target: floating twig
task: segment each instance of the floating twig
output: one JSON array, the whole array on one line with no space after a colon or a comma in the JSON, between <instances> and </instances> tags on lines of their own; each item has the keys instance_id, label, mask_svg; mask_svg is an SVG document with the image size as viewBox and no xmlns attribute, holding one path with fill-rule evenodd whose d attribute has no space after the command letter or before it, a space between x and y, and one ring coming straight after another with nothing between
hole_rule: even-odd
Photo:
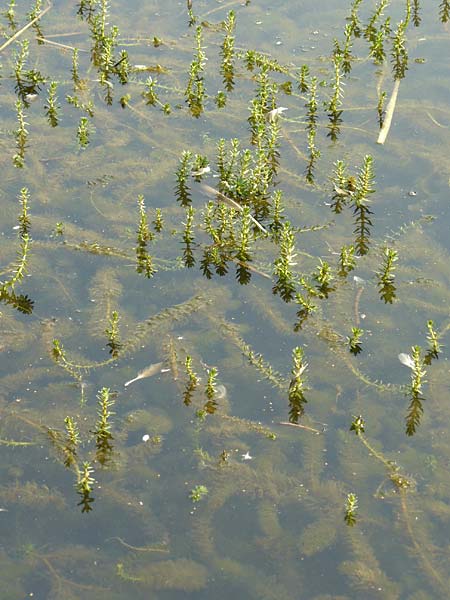
<instances>
[{"instance_id":1,"label":"floating twig","mask_svg":"<svg viewBox=\"0 0 450 600\"><path fill-rule=\"evenodd\" d=\"M310 427L306 425L296 423L288 422L279 422L279 425L288 426L299 428L312 432L316 434L320 434L324 432L324 430L321 431L312 427Z\"/></svg>"},{"instance_id":2,"label":"floating twig","mask_svg":"<svg viewBox=\"0 0 450 600\"><path fill-rule=\"evenodd\" d=\"M53 5L48 1L48 6L40 13L26 25L18 31L3 44L0 48L0 52L1 52L20 36L40 19L51 9Z\"/></svg>"},{"instance_id":3,"label":"floating twig","mask_svg":"<svg viewBox=\"0 0 450 600\"><path fill-rule=\"evenodd\" d=\"M386 108L385 118L376 143L383 145L385 142L390 129L393 116L395 110L400 82L400 79L395 79L393 90L390 99Z\"/></svg>"},{"instance_id":4,"label":"floating twig","mask_svg":"<svg viewBox=\"0 0 450 600\"><path fill-rule=\"evenodd\" d=\"M209 197L214 196L218 201L223 203L241 212L245 209L236 201L226 196L221 192L206 184L201 184L201 188L204 193ZM266 234L268 233L266 229L251 215L249 215L250 219L262 232Z\"/></svg>"}]
</instances>

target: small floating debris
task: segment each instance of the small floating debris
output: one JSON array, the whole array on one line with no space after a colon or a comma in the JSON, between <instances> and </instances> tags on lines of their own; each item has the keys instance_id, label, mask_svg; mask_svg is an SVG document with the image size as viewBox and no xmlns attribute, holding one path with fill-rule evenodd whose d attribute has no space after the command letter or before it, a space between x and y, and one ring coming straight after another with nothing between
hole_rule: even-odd
<instances>
[{"instance_id":1,"label":"small floating debris","mask_svg":"<svg viewBox=\"0 0 450 600\"><path fill-rule=\"evenodd\" d=\"M210 173L211 169L210 166L205 166L196 171L194 171L190 174L194 177L199 177L208 173Z\"/></svg>"},{"instance_id":2,"label":"small floating debris","mask_svg":"<svg viewBox=\"0 0 450 600\"><path fill-rule=\"evenodd\" d=\"M274 109L273 109L267 113L267 119L270 121L274 121L276 117L277 117L287 110L289 109L285 107L279 107Z\"/></svg>"},{"instance_id":3,"label":"small floating debris","mask_svg":"<svg viewBox=\"0 0 450 600\"><path fill-rule=\"evenodd\" d=\"M127 387L131 384L138 380L146 378L151 377L159 373L167 372L171 369L163 369L163 362L158 362L160 363L155 363L150 365L146 368L138 373L136 377L124 383L124 386Z\"/></svg>"},{"instance_id":4,"label":"small floating debris","mask_svg":"<svg viewBox=\"0 0 450 600\"><path fill-rule=\"evenodd\" d=\"M399 361L404 365L410 368L410 369L414 369L415 365L414 361L410 355L406 353L399 353L398 356Z\"/></svg>"},{"instance_id":5,"label":"small floating debris","mask_svg":"<svg viewBox=\"0 0 450 600\"><path fill-rule=\"evenodd\" d=\"M35 102L38 98L38 94L34 93L29 93L24 96L24 98L25 102L30 103L31 103Z\"/></svg>"},{"instance_id":6,"label":"small floating debris","mask_svg":"<svg viewBox=\"0 0 450 600\"><path fill-rule=\"evenodd\" d=\"M364 287L366 283L366 281L362 278L358 276L354 275L356 276L353 276L353 280L358 287Z\"/></svg>"}]
</instances>

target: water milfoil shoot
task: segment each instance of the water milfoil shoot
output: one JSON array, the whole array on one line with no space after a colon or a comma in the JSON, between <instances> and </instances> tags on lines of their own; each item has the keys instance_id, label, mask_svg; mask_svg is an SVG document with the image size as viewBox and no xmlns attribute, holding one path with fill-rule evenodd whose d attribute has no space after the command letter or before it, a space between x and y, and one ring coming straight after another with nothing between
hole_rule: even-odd
<instances>
[{"instance_id":1,"label":"water milfoil shoot","mask_svg":"<svg viewBox=\"0 0 450 600\"><path fill-rule=\"evenodd\" d=\"M424 399L422 395L422 390L423 386L426 382L426 371L424 367L424 361L421 356L421 350L420 346L413 346L411 349L411 363L408 365L411 369L411 381L407 389L407 394L410 399L410 403L406 418L406 434L410 436L414 435L420 423L423 412L423 403Z\"/></svg>"},{"instance_id":2,"label":"water milfoil shoot","mask_svg":"<svg viewBox=\"0 0 450 600\"><path fill-rule=\"evenodd\" d=\"M75 485L77 492L81 497L81 499L77 506L81 506L81 513L89 512L93 509L92 504L94 500L92 493L95 480L92 476L94 469L88 461L84 461L78 475L78 479Z\"/></svg>"},{"instance_id":3,"label":"water milfoil shoot","mask_svg":"<svg viewBox=\"0 0 450 600\"><path fill-rule=\"evenodd\" d=\"M111 409L115 402L114 397L110 389L103 387L97 396L98 402L98 416L96 425L93 433L95 437L96 447L96 460L103 466L107 465L111 460L113 449L112 443L113 439L111 431L111 423L112 417L115 413Z\"/></svg>"},{"instance_id":4,"label":"water milfoil shoot","mask_svg":"<svg viewBox=\"0 0 450 600\"><path fill-rule=\"evenodd\" d=\"M137 260L136 271L139 273L143 273L147 278L151 278L154 274L156 270L153 265L153 260L147 249L148 244L153 238L153 234L149 228L145 205L143 195L138 196L139 217L139 221L137 235L136 258Z\"/></svg>"},{"instance_id":5,"label":"water milfoil shoot","mask_svg":"<svg viewBox=\"0 0 450 600\"><path fill-rule=\"evenodd\" d=\"M442 0L439 6L439 16L442 23L446 23L450 21L450 0Z\"/></svg>"},{"instance_id":6,"label":"water milfoil shoot","mask_svg":"<svg viewBox=\"0 0 450 600\"><path fill-rule=\"evenodd\" d=\"M176 179L177 181L175 189L175 196L178 202L183 206L189 206L191 203L191 196L188 182L192 168L192 163L193 157L191 151L183 151L176 172Z\"/></svg>"},{"instance_id":7,"label":"water milfoil shoot","mask_svg":"<svg viewBox=\"0 0 450 600\"><path fill-rule=\"evenodd\" d=\"M303 416L304 412L304 407L307 401L304 395L305 389L305 378L304 374L308 366L306 362L304 362L304 351L299 347L294 347L292 354L293 366L291 372L292 377L290 381L288 393L289 409L289 422L296 424L298 424L299 418Z\"/></svg>"},{"instance_id":8,"label":"water milfoil shoot","mask_svg":"<svg viewBox=\"0 0 450 600\"><path fill-rule=\"evenodd\" d=\"M316 287L318 296L322 298L328 298L330 293L334 291L337 288L331 284L334 278L330 265L325 261L319 258L319 264L315 272L312 277L316 283Z\"/></svg>"},{"instance_id":9,"label":"water milfoil shoot","mask_svg":"<svg viewBox=\"0 0 450 600\"><path fill-rule=\"evenodd\" d=\"M18 96L23 102L25 107L29 106L32 97L35 97L39 92L43 83L45 83L45 78L40 71L33 69L26 70L25 67L29 54L29 42L26 38L20 45L20 51L15 55L16 61L14 67L14 73L16 81L15 90Z\"/></svg>"},{"instance_id":10,"label":"water milfoil shoot","mask_svg":"<svg viewBox=\"0 0 450 600\"><path fill-rule=\"evenodd\" d=\"M206 496L208 495L209 491L207 487L203 485L196 485L191 491L189 495L189 497L193 503L196 503L200 501Z\"/></svg>"},{"instance_id":11,"label":"water milfoil shoot","mask_svg":"<svg viewBox=\"0 0 450 600\"><path fill-rule=\"evenodd\" d=\"M192 357L189 355L187 355L185 361L185 368L188 379L183 395L183 401L186 406L190 405L192 401L192 397L194 392L198 387L199 379L197 375L193 370L192 365Z\"/></svg>"},{"instance_id":12,"label":"water milfoil shoot","mask_svg":"<svg viewBox=\"0 0 450 600\"><path fill-rule=\"evenodd\" d=\"M20 191L19 202L21 206L21 212L18 218L19 225L19 229L18 233L21 238L30 234L31 223L29 213L29 202L30 196L28 188L24 187Z\"/></svg>"},{"instance_id":13,"label":"water milfoil shoot","mask_svg":"<svg viewBox=\"0 0 450 600\"><path fill-rule=\"evenodd\" d=\"M308 162L305 175L308 183L314 183L314 176L315 164L320 155L320 150L316 147L315 142L317 130L318 111L317 92L317 78L313 77L311 80L308 99L305 106L307 110L306 117L306 127L308 138L309 161Z\"/></svg>"},{"instance_id":14,"label":"water milfoil shoot","mask_svg":"<svg viewBox=\"0 0 450 600\"><path fill-rule=\"evenodd\" d=\"M332 93L330 101L325 106L328 114L329 122L328 127L329 131L327 135L332 141L336 141L340 131L340 124L343 122L341 117L342 113L343 83L342 79L343 75L342 71L343 57L340 50L333 55L334 79L332 83L331 82Z\"/></svg>"},{"instance_id":15,"label":"water milfoil shoot","mask_svg":"<svg viewBox=\"0 0 450 600\"><path fill-rule=\"evenodd\" d=\"M79 145L80 149L86 149L90 142L90 137L91 129L90 124L88 118L83 116L80 119L77 130L77 138Z\"/></svg>"},{"instance_id":16,"label":"water milfoil shoot","mask_svg":"<svg viewBox=\"0 0 450 600\"><path fill-rule=\"evenodd\" d=\"M276 280L272 290L274 294L278 295L286 302L292 301L295 296L296 290L295 278L292 269L296 264L295 259L297 255L295 251L295 236L290 223L285 221L281 230L280 235L279 257L274 261L274 276Z\"/></svg>"},{"instance_id":17,"label":"water milfoil shoot","mask_svg":"<svg viewBox=\"0 0 450 600\"><path fill-rule=\"evenodd\" d=\"M398 252L391 248L385 247L382 252L383 258L383 262L380 269L376 273L378 284L380 298L386 303L392 304L393 301L396 297L396 287L394 283L395 277L394 270L395 272L395 264L398 259Z\"/></svg>"},{"instance_id":18,"label":"water milfoil shoot","mask_svg":"<svg viewBox=\"0 0 450 600\"><path fill-rule=\"evenodd\" d=\"M406 47L406 34L405 34L407 25L406 21L400 21L397 26L397 29L392 39L392 46L391 57L394 79L399 80L404 79L408 66L408 55Z\"/></svg>"},{"instance_id":19,"label":"water milfoil shoot","mask_svg":"<svg viewBox=\"0 0 450 600\"><path fill-rule=\"evenodd\" d=\"M206 56L204 52L203 44L202 27L198 26L196 29L196 52L189 71L189 78L185 93L186 102L189 108L191 115L197 118L201 115L204 109L204 104L206 97L206 93L204 85L204 68L206 60Z\"/></svg>"},{"instance_id":20,"label":"water milfoil shoot","mask_svg":"<svg viewBox=\"0 0 450 600\"><path fill-rule=\"evenodd\" d=\"M298 88L301 93L305 93L308 92L309 88L309 78L310 74L309 67L306 65L302 65L302 66L299 73L298 80Z\"/></svg>"},{"instance_id":21,"label":"water milfoil shoot","mask_svg":"<svg viewBox=\"0 0 450 600\"><path fill-rule=\"evenodd\" d=\"M373 160L370 155L366 155L363 160L363 164L358 175L355 186L355 191L351 198L352 202L354 218L355 230L354 228L355 238L354 247L360 256L367 254L369 249L369 240L371 232L372 223L371 218L372 212L369 207L370 203L370 195L375 192L373 185L374 181Z\"/></svg>"},{"instance_id":22,"label":"water milfoil shoot","mask_svg":"<svg viewBox=\"0 0 450 600\"><path fill-rule=\"evenodd\" d=\"M57 82L53 81L50 84L49 89L46 106L44 106L49 124L53 127L57 126L59 122L58 110L60 107L58 104L56 93L57 89Z\"/></svg>"},{"instance_id":23,"label":"water milfoil shoot","mask_svg":"<svg viewBox=\"0 0 450 600\"><path fill-rule=\"evenodd\" d=\"M74 92L82 88L82 83L81 79L79 75L79 50L75 47L72 52L72 60L71 77L73 85Z\"/></svg>"},{"instance_id":24,"label":"water milfoil shoot","mask_svg":"<svg viewBox=\"0 0 450 600\"><path fill-rule=\"evenodd\" d=\"M184 227L182 236L183 252L183 260L185 267L192 268L195 264L195 258L193 248L195 237L193 229L195 210L191 205L186 208L186 219L184 224L183 222Z\"/></svg>"},{"instance_id":25,"label":"water milfoil shoot","mask_svg":"<svg viewBox=\"0 0 450 600\"><path fill-rule=\"evenodd\" d=\"M153 219L152 223L153 227L156 233L161 233L164 228L164 220L162 212L160 208L156 208L154 221Z\"/></svg>"},{"instance_id":26,"label":"water milfoil shoot","mask_svg":"<svg viewBox=\"0 0 450 600\"><path fill-rule=\"evenodd\" d=\"M354 526L356 523L356 519L358 508L358 497L353 493L348 493L345 504L345 512L344 519L345 523L349 526Z\"/></svg>"},{"instance_id":27,"label":"water milfoil shoot","mask_svg":"<svg viewBox=\"0 0 450 600\"><path fill-rule=\"evenodd\" d=\"M25 294L16 294L15 287L22 282L27 272L31 245L29 209L28 205L29 193L27 188L22 188L20 193L19 200L21 207L21 212L18 218L18 230L20 241L20 246L17 255L17 259L14 264L9 266L8 271L10 273L9 277L0 280L0 302L7 304L12 306L24 314L31 314L33 309L34 302ZM0 276L5 275L4 271Z\"/></svg>"},{"instance_id":28,"label":"water milfoil shoot","mask_svg":"<svg viewBox=\"0 0 450 600\"><path fill-rule=\"evenodd\" d=\"M341 249L339 254L338 265L338 269L337 273L339 277L345 278L352 271L356 268L356 263L355 250L353 245L343 245Z\"/></svg>"},{"instance_id":29,"label":"water milfoil shoot","mask_svg":"<svg viewBox=\"0 0 450 600\"><path fill-rule=\"evenodd\" d=\"M439 358L439 355L442 350L441 344L439 342L438 336L434 328L434 324L432 320L428 320L427 324L428 334L427 333L428 349L424 358L424 365L430 365L432 361Z\"/></svg>"},{"instance_id":30,"label":"water milfoil shoot","mask_svg":"<svg viewBox=\"0 0 450 600\"><path fill-rule=\"evenodd\" d=\"M354 178L348 176L346 164L341 160L337 160L334 164L333 174L331 179L333 187L333 193L332 197L331 208L336 214L340 214L345 206L349 203L351 197L354 193L356 188L355 183L356 183Z\"/></svg>"},{"instance_id":31,"label":"water milfoil shoot","mask_svg":"<svg viewBox=\"0 0 450 600\"><path fill-rule=\"evenodd\" d=\"M63 443L62 452L64 457L63 461L66 468L75 468L76 471L78 461L77 457L78 449L80 442L79 432L77 424L71 417L67 416L64 421L66 432L66 439L64 445Z\"/></svg>"},{"instance_id":32,"label":"water milfoil shoot","mask_svg":"<svg viewBox=\"0 0 450 600\"><path fill-rule=\"evenodd\" d=\"M19 98L16 102L16 106L18 126L14 133L16 144L16 148L17 150L13 157L13 165L18 168L23 168L25 164L25 152L27 147L28 135L28 131L25 127L29 124L25 121L24 106L22 102Z\"/></svg>"},{"instance_id":33,"label":"water milfoil shoot","mask_svg":"<svg viewBox=\"0 0 450 600\"><path fill-rule=\"evenodd\" d=\"M230 11L223 25L225 30L225 36L221 48L221 72L224 86L227 92L231 92L234 87L234 32L236 23L236 19L234 11Z\"/></svg>"},{"instance_id":34,"label":"water milfoil shoot","mask_svg":"<svg viewBox=\"0 0 450 600\"><path fill-rule=\"evenodd\" d=\"M299 308L296 314L297 320L294 326L294 331L300 331L302 328L309 315L317 310L316 304L314 304L313 299L317 294L313 287L308 286L306 294L297 292L295 296L295 301ZM303 280L302 283L303 286Z\"/></svg>"},{"instance_id":35,"label":"water milfoil shoot","mask_svg":"<svg viewBox=\"0 0 450 600\"><path fill-rule=\"evenodd\" d=\"M15 19L16 15L15 14L15 0L9 0L8 8L7 9L3 14L6 18L8 22L9 27L14 31L17 27L17 23Z\"/></svg>"},{"instance_id":36,"label":"water milfoil shoot","mask_svg":"<svg viewBox=\"0 0 450 600\"><path fill-rule=\"evenodd\" d=\"M377 111L378 124L380 129L382 128L384 123L385 117L385 105L386 97L387 95L385 91L381 91L378 96Z\"/></svg>"},{"instance_id":37,"label":"water milfoil shoot","mask_svg":"<svg viewBox=\"0 0 450 600\"><path fill-rule=\"evenodd\" d=\"M217 383L217 378L218 372L216 368L213 368L208 371L208 377L206 386L205 393L207 400L203 408L204 411L208 414L214 414L217 409L216 395L217 393L216 389Z\"/></svg>"},{"instance_id":38,"label":"water milfoil shoot","mask_svg":"<svg viewBox=\"0 0 450 600\"><path fill-rule=\"evenodd\" d=\"M109 352L113 358L118 358L122 344L120 340L119 323L119 315L117 311L112 311L112 312L109 318L109 325L105 331L108 338L107 348L109 348Z\"/></svg>"},{"instance_id":39,"label":"water milfoil shoot","mask_svg":"<svg viewBox=\"0 0 450 600\"><path fill-rule=\"evenodd\" d=\"M240 233L239 238L237 241L238 246L235 255L235 259L237 263L236 274L236 278L241 285L245 285L248 284L251 278L251 272L247 264L252 260L250 244L252 236L251 232L250 209L247 205L242 211Z\"/></svg>"},{"instance_id":40,"label":"water milfoil shoot","mask_svg":"<svg viewBox=\"0 0 450 600\"><path fill-rule=\"evenodd\" d=\"M359 354L362 350L361 340L363 333L364 335L364 330L360 328L356 327L352 327L352 335L347 338L348 342L349 351L355 356Z\"/></svg>"}]
</instances>

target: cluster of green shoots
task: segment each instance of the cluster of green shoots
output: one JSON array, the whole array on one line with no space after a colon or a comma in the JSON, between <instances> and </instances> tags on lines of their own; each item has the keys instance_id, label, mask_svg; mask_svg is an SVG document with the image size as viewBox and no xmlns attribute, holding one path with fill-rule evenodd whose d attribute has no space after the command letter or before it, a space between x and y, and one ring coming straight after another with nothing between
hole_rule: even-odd
<instances>
[{"instance_id":1,"label":"cluster of green shoots","mask_svg":"<svg viewBox=\"0 0 450 600\"><path fill-rule=\"evenodd\" d=\"M423 388L426 383L426 366L430 365L432 361L438 359L441 349L437 334L435 330L433 321L429 320L427 323L428 335L427 333L428 349L423 357L421 346L416 345L412 347L410 355L399 354L400 361L411 369L411 374L410 383L407 387L406 393L410 401L406 418L406 434L410 436L414 435L419 425L424 411L423 406L424 399L423 394Z\"/></svg>"},{"instance_id":2,"label":"cluster of green shoots","mask_svg":"<svg viewBox=\"0 0 450 600\"><path fill-rule=\"evenodd\" d=\"M366 155L363 160L363 163L356 177L347 173L347 168L344 162L339 160L335 163L332 180L333 188L333 193L331 207L336 214L342 212L344 206L348 205L353 210L355 230L354 228L355 239L353 246L356 253L360 256L367 254L369 249L369 240L372 226L370 204L370 197L375 191L373 184L374 180L373 159L370 155Z\"/></svg>"},{"instance_id":3,"label":"cluster of green shoots","mask_svg":"<svg viewBox=\"0 0 450 600\"><path fill-rule=\"evenodd\" d=\"M207 370L207 378L204 390L204 396L206 399L202 407L197 411L197 415L202 421L208 414L210 415L215 413L218 407L217 398L217 380L218 372L217 368L213 367ZM192 402L193 396L199 385L200 379L193 369L192 362L192 358L190 355L186 355L185 362L185 370L187 378L183 395L183 401L186 406L190 406Z\"/></svg>"},{"instance_id":4,"label":"cluster of green shoots","mask_svg":"<svg viewBox=\"0 0 450 600\"><path fill-rule=\"evenodd\" d=\"M98 402L97 419L90 433L95 441L95 455L89 460L81 460L79 455L82 448L88 444L82 441L77 423L72 417L68 416L64 419L65 433L52 429L48 429L48 434L51 441L60 454L65 467L74 471L76 476L75 487L80 498L78 505L84 513L91 511L94 499L92 494L95 482L93 464L97 463L102 467L106 467L111 463L113 452L113 437L111 432L113 412L111 410L115 402L114 395L109 388L102 388L97 396Z\"/></svg>"}]
</instances>

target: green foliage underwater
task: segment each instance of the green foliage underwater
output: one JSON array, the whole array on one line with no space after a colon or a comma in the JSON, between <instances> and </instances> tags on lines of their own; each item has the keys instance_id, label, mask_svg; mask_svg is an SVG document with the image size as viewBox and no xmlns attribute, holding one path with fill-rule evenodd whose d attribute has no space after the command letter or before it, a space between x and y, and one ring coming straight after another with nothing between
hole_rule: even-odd
<instances>
[{"instance_id":1,"label":"green foliage underwater","mask_svg":"<svg viewBox=\"0 0 450 600\"><path fill-rule=\"evenodd\" d=\"M332 600L447 600L450 587L450 372L448 358L450 319L449 168L450 142L450 3L446 0L355 0L347 6L342 2L240 0L126 1L3 0L0 17L0 446L1 600L179 599Z\"/></svg>"}]
</instances>

